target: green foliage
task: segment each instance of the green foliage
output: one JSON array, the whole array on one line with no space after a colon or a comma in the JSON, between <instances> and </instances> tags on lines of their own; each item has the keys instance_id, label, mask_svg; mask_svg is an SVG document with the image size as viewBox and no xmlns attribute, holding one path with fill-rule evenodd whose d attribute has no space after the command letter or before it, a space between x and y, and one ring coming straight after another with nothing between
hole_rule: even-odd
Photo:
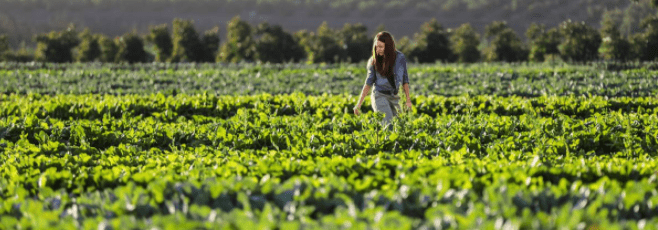
<instances>
[{"instance_id":1,"label":"green foliage","mask_svg":"<svg viewBox=\"0 0 658 230\"><path fill-rule=\"evenodd\" d=\"M194 28L192 20L185 20L177 18L173 22L173 49L172 54L169 60L171 62L199 62L203 57L204 48L201 42L198 34Z\"/></svg>"},{"instance_id":2,"label":"green foliage","mask_svg":"<svg viewBox=\"0 0 658 230\"><path fill-rule=\"evenodd\" d=\"M345 54L339 40L339 32L329 27L325 20L317 29L317 33L300 31L297 36L302 46L304 46L308 56L308 63L336 63L344 60Z\"/></svg>"},{"instance_id":3,"label":"green foliage","mask_svg":"<svg viewBox=\"0 0 658 230\"><path fill-rule=\"evenodd\" d=\"M339 42L343 48L344 55L345 61L353 63L357 63L363 61L368 60L372 52L372 48L373 40L367 36L367 27L359 23L353 25L346 23L342 29L338 32Z\"/></svg>"},{"instance_id":4,"label":"green foliage","mask_svg":"<svg viewBox=\"0 0 658 230\"><path fill-rule=\"evenodd\" d=\"M47 34L36 35L34 38L37 43L37 47L35 56L36 60L44 62L51 62L60 63L73 61L73 58L71 50L80 43L75 26L72 24L65 30L57 32L53 31Z\"/></svg>"},{"instance_id":5,"label":"green foliage","mask_svg":"<svg viewBox=\"0 0 658 230\"><path fill-rule=\"evenodd\" d=\"M455 58L451 49L450 39L450 35L445 31L443 27L436 19L433 19L420 26L420 32L414 34L414 40L411 46L407 48L405 55L411 60L417 59L419 63L433 63L437 61L448 62Z\"/></svg>"},{"instance_id":6,"label":"green foliage","mask_svg":"<svg viewBox=\"0 0 658 230\"><path fill-rule=\"evenodd\" d=\"M237 92L250 95L263 93L280 94L288 94L298 92L310 95L328 94L333 95L346 93L358 95L361 91L366 71L363 64L305 64L301 63L269 64L246 63L227 66L223 63L201 64L180 63L112 64L99 63L60 65L52 63L34 66L29 64L9 63L0 63L0 77L4 84L0 84L0 94L13 92L47 94L87 94L91 93L112 94L150 94L160 92L176 92L190 94L209 92L221 95L233 95ZM486 95L535 97L545 95L596 95L612 97L629 96L649 96L658 94L658 82L653 77L658 69L658 63L636 63L590 63L586 66L571 66L564 64L530 64L526 63L496 64L485 63L468 65L458 64L416 64L407 66L411 84L410 89L414 95L431 95L454 96L466 94L473 95Z\"/></svg>"},{"instance_id":7,"label":"green foliage","mask_svg":"<svg viewBox=\"0 0 658 230\"><path fill-rule=\"evenodd\" d=\"M3 34L4 35L0 35L0 54L6 52L10 51L9 42L8 36Z\"/></svg>"},{"instance_id":8,"label":"green foliage","mask_svg":"<svg viewBox=\"0 0 658 230\"><path fill-rule=\"evenodd\" d=\"M0 61L6 61L11 51L9 45L9 43L8 36L3 34L4 35L0 35Z\"/></svg>"},{"instance_id":9,"label":"green foliage","mask_svg":"<svg viewBox=\"0 0 658 230\"><path fill-rule=\"evenodd\" d=\"M201 44L203 48L201 55L202 55L199 61L204 62L215 62L216 57L219 51L220 40L219 35L219 27L215 27L211 29L206 31L205 31L201 40Z\"/></svg>"},{"instance_id":10,"label":"green foliage","mask_svg":"<svg viewBox=\"0 0 658 230\"><path fill-rule=\"evenodd\" d=\"M645 30L642 36L642 42L640 42L642 50L640 60L645 61L656 60L658 57L658 16L649 16L642 21L641 25Z\"/></svg>"},{"instance_id":11,"label":"green foliage","mask_svg":"<svg viewBox=\"0 0 658 230\"><path fill-rule=\"evenodd\" d=\"M117 59L118 62L126 62L131 63L142 62L146 62L147 58L147 54L144 47L143 39L134 32L124 34L124 35L118 39L117 46L118 46Z\"/></svg>"},{"instance_id":12,"label":"green foliage","mask_svg":"<svg viewBox=\"0 0 658 230\"><path fill-rule=\"evenodd\" d=\"M305 55L303 47L296 42L293 36L282 29L281 26L276 25L272 26L265 22L258 25L255 33L256 35L256 43L257 59L262 62L277 63L282 63L291 61L294 62L298 62L303 59Z\"/></svg>"},{"instance_id":13,"label":"green foliage","mask_svg":"<svg viewBox=\"0 0 658 230\"><path fill-rule=\"evenodd\" d=\"M118 41L118 37L117 39L113 39L106 37L108 36L100 35L98 39L98 40L100 47L101 53L100 58L101 62L117 62L117 55L119 51L119 47L117 43Z\"/></svg>"},{"instance_id":14,"label":"green foliage","mask_svg":"<svg viewBox=\"0 0 658 230\"><path fill-rule=\"evenodd\" d=\"M455 29L451 36L451 48L457 57L456 61L462 63L472 63L478 61L480 58L480 52L478 49L480 42L480 38L479 34L475 31L469 23L464 23L459 28Z\"/></svg>"},{"instance_id":15,"label":"green foliage","mask_svg":"<svg viewBox=\"0 0 658 230\"><path fill-rule=\"evenodd\" d=\"M512 29L507 26L506 22L502 21L495 21L485 27L485 36L490 42L488 47L484 51L484 60L492 62L502 61L505 62L515 62L527 60L528 52L521 40Z\"/></svg>"},{"instance_id":16,"label":"green foliage","mask_svg":"<svg viewBox=\"0 0 658 230\"><path fill-rule=\"evenodd\" d=\"M217 60L221 62L231 62L236 63L242 61L254 61L256 54L256 43L253 38L253 32L251 26L246 22L241 20L240 16L236 16L228 22L227 33L227 42L223 44L217 57Z\"/></svg>"},{"instance_id":17,"label":"green foliage","mask_svg":"<svg viewBox=\"0 0 658 230\"><path fill-rule=\"evenodd\" d=\"M82 31L79 35L81 42L78 48L78 53L76 58L78 62L87 62L96 61L100 57L101 53L101 49L99 43L98 36L92 34L88 28Z\"/></svg>"},{"instance_id":18,"label":"green foliage","mask_svg":"<svg viewBox=\"0 0 658 230\"><path fill-rule=\"evenodd\" d=\"M168 61L173 51L173 44L171 36L168 28L166 24L161 24L163 25L154 26L150 28L150 32L146 39L149 42L154 44L156 49L155 62L163 62ZM184 36L179 34L178 36Z\"/></svg>"},{"instance_id":19,"label":"green foliage","mask_svg":"<svg viewBox=\"0 0 658 230\"><path fill-rule=\"evenodd\" d=\"M406 36L403 37L395 41L396 43L396 49L402 52L405 56L408 62L418 63L417 55L414 56L416 57L408 57L411 53L416 51L415 48L416 46L413 40Z\"/></svg>"},{"instance_id":20,"label":"green foliage","mask_svg":"<svg viewBox=\"0 0 658 230\"><path fill-rule=\"evenodd\" d=\"M28 49L25 42L23 42L25 41L21 42L20 47L18 50L13 52L10 50L6 52L0 56L0 60L15 62L30 62L34 61L34 52Z\"/></svg>"},{"instance_id":21,"label":"green foliage","mask_svg":"<svg viewBox=\"0 0 658 230\"><path fill-rule=\"evenodd\" d=\"M5 228L64 229L78 228L149 229L266 229L341 229L348 225L356 229L497 229L577 229L581 228L632 229L652 228L658 224L656 184L658 117L654 97L614 98L570 96L544 96L535 98L480 96L414 96L415 111L397 118L389 131L380 126L381 115L367 111L359 117L347 113L357 99L346 95L307 96L301 93L285 95L220 96L204 93L195 95L2 95L0 110L0 221Z\"/></svg>"},{"instance_id":22,"label":"green foliage","mask_svg":"<svg viewBox=\"0 0 658 230\"><path fill-rule=\"evenodd\" d=\"M559 55L559 51L558 47L561 41L559 32L557 28L552 28L546 31L545 24L540 24L532 23L528 28L525 34L530 46L529 54L528 59L532 61L540 62L545 61L547 55Z\"/></svg>"},{"instance_id":23,"label":"green foliage","mask_svg":"<svg viewBox=\"0 0 658 230\"><path fill-rule=\"evenodd\" d=\"M647 40L644 34L639 33L631 35L628 39L629 43L629 56L633 58L634 59L644 60L646 50L647 46Z\"/></svg>"},{"instance_id":24,"label":"green foliage","mask_svg":"<svg viewBox=\"0 0 658 230\"><path fill-rule=\"evenodd\" d=\"M601 23L601 32L602 42L599 51L600 55L606 60L615 60L624 61L630 58L630 43L626 39L622 37L619 27L614 18L610 17L604 17Z\"/></svg>"},{"instance_id":25,"label":"green foliage","mask_svg":"<svg viewBox=\"0 0 658 230\"><path fill-rule=\"evenodd\" d=\"M295 41L295 43L299 44L304 50L305 55L306 53L306 63L310 65L313 61L309 58L313 51L311 50L312 40L314 33L303 29L293 33L293 38Z\"/></svg>"},{"instance_id":26,"label":"green foliage","mask_svg":"<svg viewBox=\"0 0 658 230\"><path fill-rule=\"evenodd\" d=\"M598 52L601 42L601 37L598 31L583 22L573 22L570 20L562 22L559 26L559 31L563 38L561 43L558 48L563 59L578 62L594 60L598 58Z\"/></svg>"}]
</instances>

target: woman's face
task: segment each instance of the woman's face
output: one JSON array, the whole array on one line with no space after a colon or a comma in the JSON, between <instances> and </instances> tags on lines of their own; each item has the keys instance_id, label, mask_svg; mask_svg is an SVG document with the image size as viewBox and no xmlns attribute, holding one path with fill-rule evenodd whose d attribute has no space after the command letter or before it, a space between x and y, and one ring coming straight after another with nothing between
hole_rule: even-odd
<instances>
[{"instance_id":1,"label":"woman's face","mask_svg":"<svg viewBox=\"0 0 658 230\"><path fill-rule=\"evenodd\" d=\"M385 43L381 41L377 41L376 48L375 47L376 53L376 55L383 56L384 54L385 47Z\"/></svg>"}]
</instances>

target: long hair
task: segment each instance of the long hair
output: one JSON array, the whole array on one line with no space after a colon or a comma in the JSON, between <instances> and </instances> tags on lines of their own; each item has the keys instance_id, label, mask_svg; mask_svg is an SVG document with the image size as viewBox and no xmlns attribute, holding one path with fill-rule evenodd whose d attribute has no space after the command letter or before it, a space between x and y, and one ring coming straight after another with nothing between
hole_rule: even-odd
<instances>
[{"instance_id":1,"label":"long hair","mask_svg":"<svg viewBox=\"0 0 658 230\"><path fill-rule=\"evenodd\" d=\"M372 65L375 66L376 71L380 73L383 76L389 77L393 75L393 66L395 62L396 58L396 52L395 43L393 37L390 33L386 31L382 31L376 35L373 43L372 56ZM378 41L384 42L385 46L384 51L384 55L380 56L376 54L376 46Z\"/></svg>"}]
</instances>

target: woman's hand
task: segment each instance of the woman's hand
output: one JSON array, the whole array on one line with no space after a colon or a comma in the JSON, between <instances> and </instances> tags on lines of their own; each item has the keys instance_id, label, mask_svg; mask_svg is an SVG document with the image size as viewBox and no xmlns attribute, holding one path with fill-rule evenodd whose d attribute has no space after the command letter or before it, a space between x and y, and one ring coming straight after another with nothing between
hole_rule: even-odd
<instances>
[{"instance_id":1,"label":"woman's hand","mask_svg":"<svg viewBox=\"0 0 658 230\"><path fill-rule=\"evenodd\" d=\"M408 98L405 104L408 109L408 111L412 111L412 105L413 107L411 100L409 99Z\"/></svg>"},{"instance_id":2,"label":"woman's hand","mask_svg":"<svg viewBox=\"0 0 658 230\"><path fill-rule=\"evenodd\" d=\"M361 112L360 113L360 108L356 107L354 107L353 110L355 115L359 116Z\"/></svg>"}]
</instances>

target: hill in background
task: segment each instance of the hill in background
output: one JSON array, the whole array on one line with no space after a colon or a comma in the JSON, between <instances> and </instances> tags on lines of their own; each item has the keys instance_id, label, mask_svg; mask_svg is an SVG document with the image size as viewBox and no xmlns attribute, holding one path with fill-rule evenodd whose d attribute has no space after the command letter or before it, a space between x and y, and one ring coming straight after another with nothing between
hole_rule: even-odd
<instances>
[{"instance_id":1,"label":"hill in background","mask_svg":"<svg viewBox=\"0 0 658 230\"><path fill-rule=\"evenodd\" d=\"M324 0L303 1L297 0L220 0L216 1L190 0L162 1L152 0L45 0L23 1L0 0L0 34L6 34L10 36L11 45L15 48L24 40L29 46L33 45L32 35L62 29L70 23L75 23L78 28L89 27L92 32L105 34L111 36L118 36L134 29L141 33L147 33L149 25L170 24L174 18L192 19L200 32L218 25L220 29L220 36L224 42L226 24L232 17L239 15L246 21L254 25L266 21L271 24L281 25L286 31L293 32L304 29L314 31L325 20L331 28L340 28L346 23L361 23L368 27L370 33L374 34L376 28L382 24L398 39L404 36L413 36L423 22L436 18L446 28L454 28L468 22L481 33L486 25L497 20L503 20L522 37L527 27L534 22L553 27L567 19L581 21L598 28L602 15L610 14L620 20L622 32L626 34L638 32L639 21L648 15L655 14L655 9L650 8L646 2L632 3L628 0L443 0L428 1L408 0L363 1L351 0L334 1Z\"/></svg>"}]
</instances>

